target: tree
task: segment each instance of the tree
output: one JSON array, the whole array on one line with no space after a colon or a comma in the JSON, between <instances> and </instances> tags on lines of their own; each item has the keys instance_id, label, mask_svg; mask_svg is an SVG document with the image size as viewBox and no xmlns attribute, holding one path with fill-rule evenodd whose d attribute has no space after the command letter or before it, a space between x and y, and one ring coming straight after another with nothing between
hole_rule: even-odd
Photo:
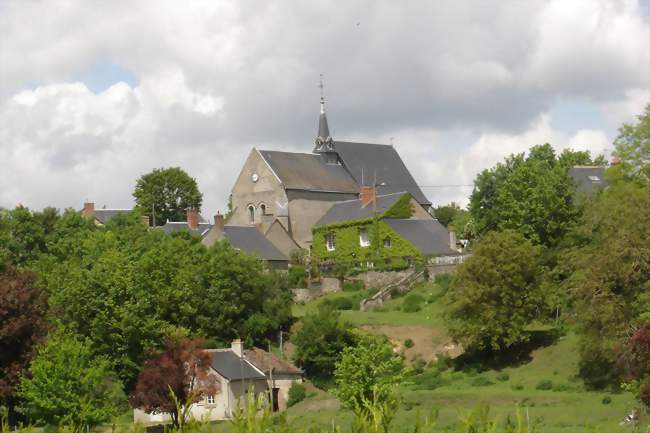
<instances>
[{"instance_id":1,"label":"tree","mask_svg":"<svg viewBox=\"0 0 650 433\"><path fill-rule=\"evenodd\" d=\"M401 381L404 375L404 363L400 356L395 353L389 341L384 337L365 335L360 340L358 345L344 348L340 360L336 363L335 378L336 388L335 393L344 405L354 409L363 407L365 402L371 402L374 395L394 392L393 387Z\"/></svg>"},{"instance_id":2,"label":"tree","mask_svg":"<svg viewBox=\"0 0 650 433\"><path fill-rule=\"evenodd\" d=\"M48 308L46 294L36 285L36 275L27 271L20 271L10 268L0 275L0 404L8 408L12 419L15 402L15 389L21 376L27 369L35 353L37 346L45 336L47 326L46 317Z\"/></svg>"},{"instance_id":3,"label":"tree","mask_svg":"<svg viewBox=\"0 0 650 433\"><path fill-rule=\"evenodd\" d=\"M567 263L571 273L565 284L575 306L580 341L580 371L588 386L598 388L619 381L620 373L615 367L618 348L623 344L624 336L632 334L636 322L642 313L650 311L650 214L650 187L632 182L619 182L612 185L587 203L580 223L571 234L571 242L574 246L563 253L561 260Z\"/></svg>"},{"instance_id":4,"label":"tree","mask_svg":"<svg viewBox=\"0 0 650 433\"><path fill-rule=\"evenodd\" d=\"M522 154L512 155L496 166L479 174L474 183L474 189L471 195L469 207L479 235L494 230L515 229L533 242L547 246L555 246L569 230L579 215L578 209L573 205L574 189L573 183L567 173L571 161L593 162L581 152L566 151L557 159L554 150L549 144L531 147L527 157Z\"/></svg>"},{"instance_id":5,"label":"tree","mask_svg":"<svg viewBox=\"0 0 650 433\"><path fill-rule=\"evenodd\" d=\"M476 244L473 255L457 268L456 274L449 288L445 316L451 336L469 350L488 350L497 351L506 349L516 344L526 342L530 336L524 329L540 316L545 304L545 295L540 289L542 270L540 264L540 247L535 246L516 231L508 230L501 232L490 232Z\"/></svg>"},{"instance_id":6,"label":"tree","mask_svg":"<svg viewBox=\"0 0 650 433\"><path fill-rule=\"evenodd\" d=\"M34 421L57 425L94 426L111 420L125 409L126 400L119 384L114 378L108 359L93 357L90 345L61 330L50 336L46 345L41 348L29 369L29 375L22 377L19 384L18 393L22 400L21 410Z\"/></svg>"},{"instance_id":7,"label":"tree","mask_svg":"<svg viewBox=\"0 0 650 433\"><path fill-rule=\"evenodd\" d=\"M436 207L434 210L434 216L440 223L446 227L451 223L461 209L459 205L454 202L449 203L451 204Z\"/></svg>"},{"instance_id":8,"label":"tree","mask_svg":"<svg viewBox=\"0 0 650 433\"><path fill-rule=\"evenodd\" d=\"M647 407L650 407L650 323L643 321L625 343L618 364L622 366L627 379L639 384L636 397L640 399Z\"/></svg>"},{"instance_id":9,"label":"tree","mask_svg":"<svg viewBox=\"0 0 650 433\"><path fill-rule=\"evenodd\" d=\"M296 348L294 359L299 366L303 368L309 378L320 380L327 380L332 377L336 363L340 359L343 349L356 343L356 338L352 332L349 324L340 322L340 313L325 305L320 305L316 313L310 313L303 318L302 325L293 337L292 342Z\"/></svg>"},{"instance_id":10,"label":"tree","mask_svg":"<svg viewBox=\"0 0 650 433\"><path fill-rule=\"evenodd\" d=\"M156 169L140 177L137 182L133 193L137 206L143 214L152 214L152 224L155 218L155 225L163 225L168 221L185 221L187 207L199 210L202 204L202 195L198 189L196 180L179 167Z\"/></svg>"},{"instance_id":11,"label":"tree","mask_svg":"<svg viewBox=\"0 0 650 433\"><path fill-rule=\"evenodd\" d=\"M646 180L650 179L650 104L647 104L643 114L639 115L637 124L623 124L619 130L619 134L614 142L615 148L614 154L620 159L623 171L628 174L634 175L639 174L643 174Z\"/></svg>"},{"instance_id":12,"label":"tree","mask_svg":"<svg viewBox=\"0 0 650 433\"><path fill-rule=\"evenodd\" d=\"M177 341L171 339L167 340L164 351L151 353L138 377L134 391L130 394L129 399L132 405L148 413L169 413L173 424L177 429L184 421L184 411L190 404L200 401L203 397L220 393L219 384L215 375L210 374L211 354L203 349L203 342L197 339L193 340L184 338ZM177 405L179 401L183 406Z\"/></svg>"}]
</instances>

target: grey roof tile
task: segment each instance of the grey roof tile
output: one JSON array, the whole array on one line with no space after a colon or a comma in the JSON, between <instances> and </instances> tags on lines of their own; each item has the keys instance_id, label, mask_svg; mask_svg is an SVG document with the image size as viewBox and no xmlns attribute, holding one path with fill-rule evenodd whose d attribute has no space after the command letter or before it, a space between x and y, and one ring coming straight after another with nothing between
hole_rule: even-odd
<instances>
[{"instance_id":1,"label":"grey roof tile","mask_svg":"<svg viewBox=\"0 0 650 433\"><path fill-rule=\"evenodd\" d=\"M157 227L156 226L156 230L160 230L167 234L189 231L196 233L200 235L203 235L213 226L209 223L199 223L197 230L191 230L187 222L172 222L168 221L165 225Z\"/></svg>"},{"instance_id":2,"label":"grey roof tile","mask_svg":"<svg viewBox=\"0 0 650 433\"><path fill-rule=\"evenodd\" d=\"M132 211L132 209L96 209L94 212L94 218L102 224L106 224L110 219L120 214L124 214L128 213Z\"/></svg>"},{"instance_id":3,"label":"grey roof tile","mask_svg":"<svg viewBox=\"0 0 650 433\"><path fill-rule=\"evenodd\" d=\"M376 144L335 141L335 148L344 164L359 185L363 183L369 185L376 179L379 195L405 191L409 192L420 204L431 204L416 182L393 146Z\"/></svg>"},{"instance_id":4,"label":"grey roof tile","mask_svg":"<svg viewBox=\"0 0 650 433\"><path fill-rule=\"evenodd\" d=\"M212 362L210 366L222 376L230 380L264 379L265 375L261 373L246 360L240 357L229 349L225 350L217 350L212 352Z\"/></svg>"},{"instance_id":5,"label":"grey roof tile","mask_svg":"<svg viewBox=\"0 0 650 433\"><path fill-rule=\"evenodd\" d=\"M361 206L361 200L350 200L348 201L338 202L332 206L326 214L318 221L316 225L324 225L352 220L369 218L373 216L373 207L371 203L364 207ZM402 197L407 192L399 192L392 194L377 196L377 212L379 215L385 212L392 207L394 203Z\"/></svg>"},{"instance_id":6,"label":"grey roof tile","mask_svg":"<svg viewBox=\"0 0 650 433\"><path fill-rule=\"evenodd\" d=\"M286 261L289 259L281 252L254 226L240 226L226 225L224 228L224 236L234 248L238 249L247 253L256 255L258 258L269 261Z\"/></svg>"},{"instance_id":7,"label":"grey roof tile","mask_svg":"<svg viewBox=\"0 0 650 433\"><path fill-rule=\"evenodd\" d=\"M604 177L606 168L597 166L576 166L569 169L567 174L572 178L577 191L586 195L589 196L599 189L604 188L609 184Z\"/></svg>"},{"instance_id":8,"label":"grey roof tile","mask_svg":"<svg viewBox=\"0 0 650 433\"><path fill-rule=\"evenodd\" d=\"M435 219L419 220L393 219L383 219L390 227L403 237L409 241L425 255L429 256L440 255L457 255L460 253L452 249L449 244L449 233L445 227Z\"/></svg>"}]
</instances>

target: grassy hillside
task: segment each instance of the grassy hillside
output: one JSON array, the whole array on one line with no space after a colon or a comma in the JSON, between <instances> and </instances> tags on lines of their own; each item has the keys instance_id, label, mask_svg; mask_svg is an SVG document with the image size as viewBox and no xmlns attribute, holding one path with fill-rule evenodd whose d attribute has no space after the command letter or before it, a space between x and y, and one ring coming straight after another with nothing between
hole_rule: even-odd
<instances>
[{"instance_id":1,"label":"grassy hillside","mask_svg":"<svg viewBox=\"0 0 650 433\"><path fill-rule=\"evenodd\" d=\"M342 317L366 331L384 333L391 339L396 347L404 353L407 364L421 357L428 365L421 374L411 376L399 389L404 403L397 416L396 425L405 427L413 424L417 410L424 413L433 408L439 409L439 426L441 431L454 425L460 414L482 404L489 404L491 414L504 422L507 416L514 416L518 406L521 414L540 424L545 432L583 432L585 425L598 426L604 431L619 431L618 423L635 405L634 399L627 393L586 392L580 379L576 376L578 359L576 335L570 332L556 340L531 351L523 361L497 370L474 365L443 370L432 361L441 352L451 352L455 356L461 349L451 345L442 321L441 288L433 283L416 287L414 291L425 299L418 312L404 312L405 297L391 300L379 311L368 312L354 311L343 311ZM324 392L311 392L311 396L288 411L288 419L299 426L319 425L331 427L333 417L340 424L345 425L353 419L349 411L341 410L335 398ZM319 302L355 295L349 292L339 292L314 301L306 305L296 306L295 314L301 316L314 309ZM403 347L406 339L413 340L413 347Z\"/></svg>"}]
</instances>

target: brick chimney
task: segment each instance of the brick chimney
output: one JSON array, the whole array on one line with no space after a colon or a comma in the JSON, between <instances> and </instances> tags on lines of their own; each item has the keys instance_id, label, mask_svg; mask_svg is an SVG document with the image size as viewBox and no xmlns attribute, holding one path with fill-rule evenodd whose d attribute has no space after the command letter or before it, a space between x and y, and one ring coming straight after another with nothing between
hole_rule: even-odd
<instances>
[{"instance_id":1,"label":"brick chimney","mask_svg":"<svg viewBox=\"0 0 650 433\"><path fill-rule=\"evenodd\" d=\"M376 200L376 190L374 186L361 186L360 193L361 206L365 208L369 204Z\"/></svg>"},{"instance_id":2,"label":"brick chimney","mask_svg":"<svg viewBox=\"0 0 650 433\"><path fill-rule=\"evenodd\" d=\"M90 219L94 217L95 209L95 204L92 202L85 202L82 214L84 217Z\"/></svg>"},{"instance_id":3,"label":"brick chimney","mask_svg":"<svg viewBox=\"0 0 650 433\"><path fill-rule=\"evenodd\" d=\"M244 347L243 343L240 339L236 339L231 342L231 350L240 357L243 357L243 353Z\"/></svg>"},{"instance_id":4,"label":"brick chimney","mask_svg":"<svg viewBox=\"0 0 650 433\"><path fill-rule=\"evenodd\" d=\"M219 231L223 231L225 225L224 216L218 212L217 213L214 217L214 224L217 228Z\"/></svg>"},{"instance_id":5,"label":"brick chimney","mask_svg":"<svg viewBox=\"0 0 650 433\"><path fill-rule=\"evenodd\" d=\"M192 230L196 230L198 229L199 221L199 217L198 212L196 209L192 208L187 208L186 213L187 211L187 223L190 229Z\"/></svg>"}]
</instances>

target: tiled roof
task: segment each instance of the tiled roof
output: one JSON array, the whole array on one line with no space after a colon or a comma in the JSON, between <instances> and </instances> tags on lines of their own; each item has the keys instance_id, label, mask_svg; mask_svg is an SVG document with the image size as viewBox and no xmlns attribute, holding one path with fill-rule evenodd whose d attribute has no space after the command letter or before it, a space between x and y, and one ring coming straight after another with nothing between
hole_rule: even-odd
<instances>
[{"instance_id":1,"label":"tiled roof","mask_svg":"<svg viewBox=\"0 0 650 433\"><path fill-rule=\"evenodd\" d=\"M604 167L594 166L576 166L568 169L568 175L572 178L577 191L586 195L589 196L598 189L605 188L608 184L604 177L605 171Z\"/></svg>"},{"instance_id":2,"label":"tiled roof","mask_svg":"<svg viewBox=\"0 0 650 433\"><path fill-rule=\"evenodd\" d=\"M291 363L285 360L281 359L275 355L259 348L253 348L244 350L245 358L255 366L266 374L270 370L272 369L274 373L295 374L302 374L301 370Z\"/></svg>"},{"instance_id":3,"label":"tiled roof","mask_svg":"<svg viewBox=\"0 0 650 433\"><path fill-rule=\"evenodd\" d=\"M210 366L222 376L229 380L263 379L267 377L246 360L240 357L230 349L212 351L212 362Z\"/></svg>"},{"instance_id":4,"label":"tiled roof","mask_svg":"<svg viewBox=\"0 0 650 433\"><path fill-rule=\"evenodd\" d=\"M373 216L373 205L369 204L364 207L361 206L361 200L350 200L348 201L338 202L332 206L324 216L318 221L316 225L324 225L352 220L369 218ZM377 214L380 215L392 207L406 192L400 192L381 196L377 196Z\"/></svg>"},{"instance_id":5,"label":"tiled roof","mask_svg":"<svg viewBox=\"0 0 650 433\"><path fill-rule=\"evenodd\" d=\"M459 251L453 250L450 246L449 231L436 219L417 220L395 219L383 219L387 224L400 235L409 241L425 255L429 256L444 255L458 255Z\"/></svg>"},{"instance_id":6,"label":"tiled roof","mask_svg":"<svg viewBox=\"0 0 650 433\"><path fill-rule=\"evenodd\" d=\"M269 261L286 261L289 259L281 252L254 226L240 226L226 225L224 228L224 236L230 243L233 247L247 253L255 255L261 259Z\"/></svg>"}]
</instances>

